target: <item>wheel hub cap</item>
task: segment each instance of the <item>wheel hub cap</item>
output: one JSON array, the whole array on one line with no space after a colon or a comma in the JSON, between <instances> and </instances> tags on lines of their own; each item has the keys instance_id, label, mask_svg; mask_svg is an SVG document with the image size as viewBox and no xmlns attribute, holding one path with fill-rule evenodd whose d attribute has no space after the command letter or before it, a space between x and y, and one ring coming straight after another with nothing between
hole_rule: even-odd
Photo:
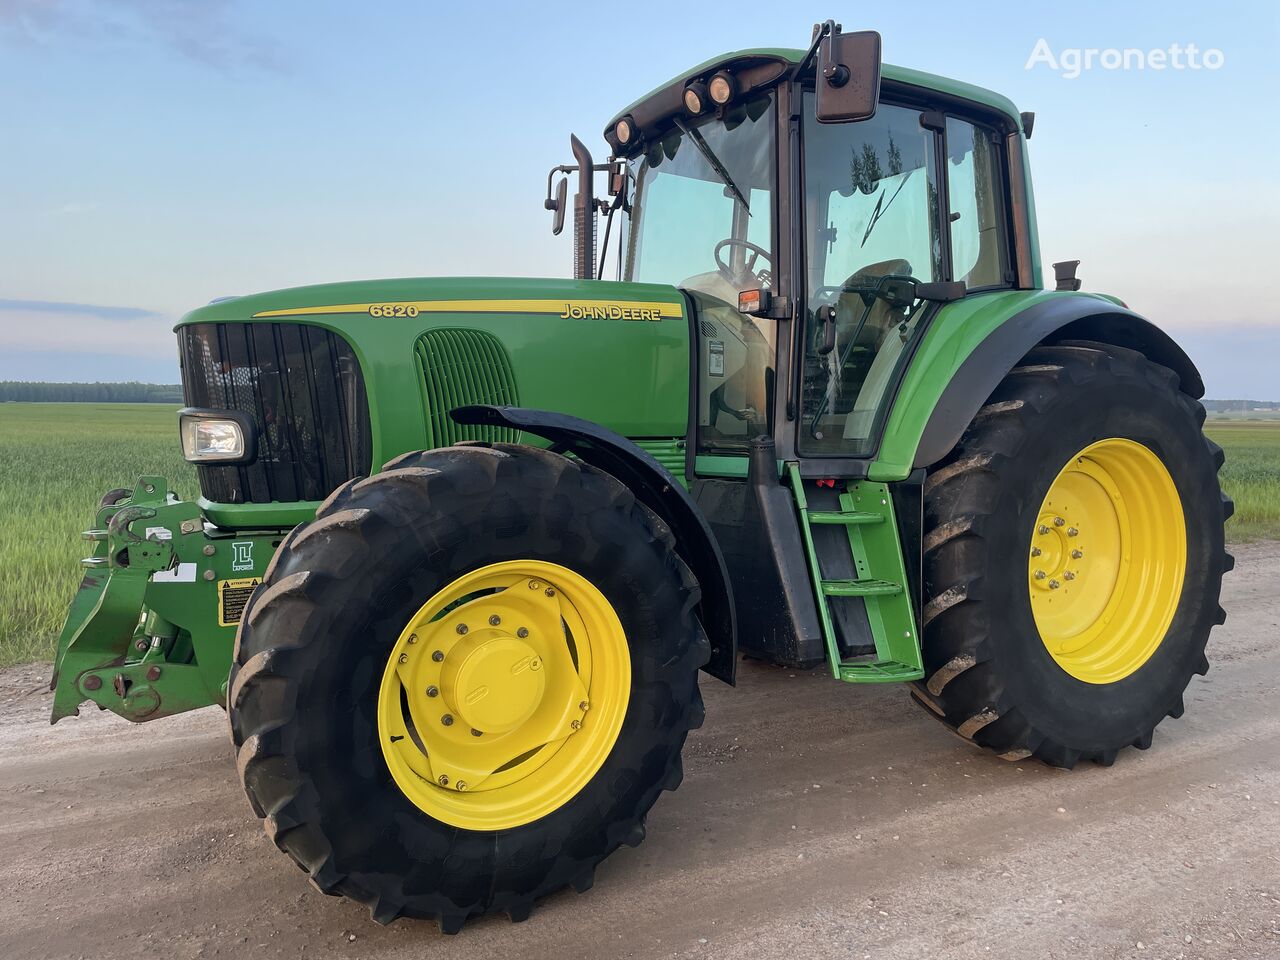
<instances>
[{"instance_id":1,"label":"wheel hub cap","mask_svg":"<svg viewBox=\"0 0 1280 960\"><path fill-rule=\"evenodd\" d=\"M1168 630L1180 597L1186 565L1185 519L1178 491L1165 465L1149 448L1130 439L1112 438L1093 443L1075 455L1052 482L1037 517L1028 560L1028 586L1033 617L1044 644L1059 666L1081 681L1100 684L1116 682L1137 670L1154 654Z\"/></svg>"},{"instance_id":2,"label":"wheel hub cap","mask_svg":"<svg viewBox=\"0 0 1280 960\"><path fill-rule=\"evenodd\" d=\"M380 687L377 706L378 733L384 758L400 791L425 813L459 827L482 830L506 829L542 817L574 797L605 761L621 729L630 692L630 658L625 634L612 606L596 586L575 572L555 564L529 560L494 564L460 577L433 596L411 618L393 648Z\"/></svg>"}]
</instances>

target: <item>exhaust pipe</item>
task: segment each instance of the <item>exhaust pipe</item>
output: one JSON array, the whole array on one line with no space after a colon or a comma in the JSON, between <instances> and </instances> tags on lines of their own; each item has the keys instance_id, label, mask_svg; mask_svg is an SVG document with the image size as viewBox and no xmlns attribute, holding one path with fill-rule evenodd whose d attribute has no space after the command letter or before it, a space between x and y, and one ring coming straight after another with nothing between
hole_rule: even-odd
<instances>
[{"instance_id":1,"label":"exhaust pipe","mask_svg":"<svg viewBox=\"0 0 1280 960\"><path fill-rule=\"evenodd\" d=\"M595 260L596 256L595 235L595 200L593 194L594 164L589 150L575 135L571 135L572 151L578 166L578 190L574 202L574 279L596 279Z\"/></svg>"}]
</instances>

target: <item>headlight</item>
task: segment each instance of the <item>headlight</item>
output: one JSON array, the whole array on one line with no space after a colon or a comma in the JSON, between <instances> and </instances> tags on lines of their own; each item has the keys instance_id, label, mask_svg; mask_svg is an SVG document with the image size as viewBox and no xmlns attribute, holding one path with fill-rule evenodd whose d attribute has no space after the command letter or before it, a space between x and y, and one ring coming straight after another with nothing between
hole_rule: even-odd
<instances>
[{"instance_id":1,"label":"headlight","mask_svg":"<svg viewBox=\"0 0 1280 960\"><path fill-rule=\"evenodd\" d=\"M619 143L625 146L630 142L634 134L634 130L631 119L629 116L619 120L615 126L615 135Z\"/></svg>"},{"instance_id":2,"label":"headlight","mask_svg":"<svg viewBox=\"0 0 1280 960\"><path fill-rule=\"evenodd\" d=\"M693 116L701 114L706 108L708 95L706 86L698 81L687 86L683 92L683 101L686 111Z\"/></svg>"},{"instance_id":3,"label":"headlight","mask_svg":"<svg viewBox=\"0 0 1280 960\"><path fill-rule=\"evenodd\" d=\"M710 98L718 105L723 105L729 102L735 95L737 91L737 84L733 75L725 71L720 71L713 75L708 85Z\"/></svg>"},{"instance_id":4,"label":"headlight","mask_svg":"<svg viewBox=\"0 0 1280 960\"><path fill-rule=\"evenodd\" d=\"M179 412L181 441L185 460L195 463L244 463L252 460L254 452L252 423L246 415L238 411L213 410L185 408Z\"/></svg>"}]
</instances>

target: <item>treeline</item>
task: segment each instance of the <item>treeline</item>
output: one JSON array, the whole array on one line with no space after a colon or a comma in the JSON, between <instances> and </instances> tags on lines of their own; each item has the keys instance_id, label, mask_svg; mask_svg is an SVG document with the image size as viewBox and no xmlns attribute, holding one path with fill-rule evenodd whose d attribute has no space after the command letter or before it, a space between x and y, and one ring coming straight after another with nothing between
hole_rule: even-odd
<instances>
[{"instance_id":1,"label":"treeline","mask_svg":"<svg viewBox=\"0 0 1280 960\"><path fill-rule=\"evenodd\" d=\"M1208 399L1203 401L1204 407L1210 412L1224 412L1280 411L1280 402L1273 401L1243 400L1232 399L1228 400L1220 400Z\"/></svg>"},{"instance_id":2,"label":"treeline","mask_svg":"<svg viewBox=\"0 0 1280 960\"><path fill-rule=\"evenodd\" d=\"M0 381L0 402L123 402L182 403L182 389L180 385L168 385L133 382L58 383L48 382Z\"/></svg>"}]
</instances>

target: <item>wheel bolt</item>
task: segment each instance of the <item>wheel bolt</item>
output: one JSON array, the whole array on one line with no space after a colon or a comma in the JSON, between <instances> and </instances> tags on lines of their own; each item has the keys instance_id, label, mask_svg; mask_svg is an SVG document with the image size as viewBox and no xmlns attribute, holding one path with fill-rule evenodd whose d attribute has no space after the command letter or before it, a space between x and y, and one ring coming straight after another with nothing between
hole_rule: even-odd
<instances>
[{"instance_id":1,"label":"wheel bolt","mask_svg":"<svg viewBox=\"0 0 1280 960\"><path fill-rule=\"evenodd\" d=\"M554 597L556 591L552 588L548 587L545 591L545 595L548 597Z\"/></svg>"},{"instance_id":2,"label":"wheel bolt","mask_svg":"<svg viewBox=\"0 0 1280 960\"><path fill-rule=\"evenodd\" d=\"M585 712L589 710L590 706L589 701L584 700L580 702L578 706L580 711Z\"/></svg>"},{"instance_id":3,"label":"wheel bolt","mask_svg":"<svg viewBox=\"0 0 1280 960\"><path fill-rule=\"evenodd\" d=\"M449 779L447 775L442 774L438 778L438 783L442 786L447 786L449 783Z\"/></svg>"},{"instance_id":4,"label":"wheel bolt","mask_svg":"<svg viewBox=\"0 0 1280 960\"><path fill-rule=\"evenodd\" d=\"M464 623L459 623L456 628L456 632L460 635L465 635L468 631L468 626Z\"/></svg>"},{"instance_id":5,"label":"wheel bolt","mask_svg":"<svg viewBox=\"0 0 1280 960\"><path fill-rule=\"evenodd\" d=\"M1036 580L1044 580L1047 575L1044 570L1035 570L1034 576Z\"/></svg>"},{"instance_id":6,"label":"wheel bolt","mask_svg":"<svg viewBox=\"0 0 1280 960\"><path fill-rule=\"evenodd\" d=\"M401 653L398 658L398 662L401 664L407 663L408 659L407 654Z\"/></svg>"},{"instance_id":7,"label":"wheel bolt","mask_svg":"<svg viewBox=\"0 0 1280 960\"><path fill-rule=\"evenodd\" d=\"M541 588L541 583L536 580L531 580L528 584L529 588L533 590L537 590Z\"/></svg>"},{"instance_id":8,"label":"wheel bolt","mask_svg":"<svg viewBox=\"0 0 1280 960\"><path fill-rule=\"evenodd\" d=\"M473 737L479 737L483 736L482 731L472 728L470 732Z\"/></svg>"},{"instance_id":9,"label":"wheel bolt","mask_svg":"<svg viewBox=\"0 0 1280 960\"><path fill-rule=\"evenodd\" d=\"M517 631L517 637L522 639L527 638L529 634L529 630L525 627L520 627Z\"/></svg>"},{"instance_id":10,"label":"wheel bolt","mask_svg":"<svg viewBox=\"0 0 1280 960\"><path fill-rule=\"evenodd\" d=\"M1055 579L1050 580L1048 585L1051 590L1058 589L1061 585L1059 581Z\"/></svg>"},{"instance_id":11,"label":"wheel bolt","mask_svg":"<svg viewBox=\"0 0 1280 960\"><path fill-rule=\"evenodd\" d=\"M581 720L573 720L570 725L573 730L578 730L581 728L582 724Z\"/></svg>"},{"instance_id":12,"label":"wheel bolt","mask_svg":"<svg viewBox=\"0 0 1280 960\"><path fill-rule=\"evenodd\" d=\"M463 791L467 789L467 785L466 781L458 780L455 785L455 789L459 791Z\"/></svg>"},{"instance_id":13,"label":"wheel bolt","mask_svg":"<svg viewBox=\"0 0 1280 960\"><path fill-rule=\"evenodd\" d=\"M1038 532L1040 535L1044 535L1048 534L1050 528L1046 525L1042 524L1038 526Z\"/></svg>"},{"instance_id":14,"label":"wheel bolt","mask_svg":"<svg viewBox=\"0 0 1280 960\"><path fill-rule=\"evenodd\" d=\"M1062 578L1068 581L1073 581L1077 575L1072 571L1065 571Z\"/></svg>"},{"instance_id":15,"label":"wheel bolt","mask_svg":"<svg viewBox=\"0 0 1280 960\"><path fill-rule=\"evenodd\" d=\"M1037 547L1033 547L1031 551L1031 556L1041 556L1042 552L1041 548Z\"/></svg>"},{"instance_id":16,"label":"wheel bolt","mask_svg":"<svg viewBox=\"0 0 1280 960\"><path fill-rule=\"evenodd\" d=\"M1055 526L1061 527L1065 525L1065 520L1060 517L1055 517L1053 522Z\"/></svg>"},{"instance_id":17,"label":"wheel bolt","mask_svg":"<svg viewBox=\"0 0 1280 960\"><path fill-rule=\"evenodd\" d=\"M426 695L433 698L438 696L439 692L438 688L433 685L427 687L426 691Z\"/></svg>"},{"instance_id":18,"label":"wheel bolt","mask_svg":"<svg viewBox=\"0 0 1280 960\"><path fill-rule=\"evenodd\" d=\"M500 624L501 620L500 616L495 614L496 615L491 615L488 619L489 624L492 626L496 626Z\"/></svg>"},{"instance_id":19,"label":"wheel bolt","mask_svg":"<svg viewBox=\"0 0 1280 960\"><path fill-rule=\"evenodd\" d=\"M416 634L411 634L408 639L408 644L413 644L417 642L418 638Z\"/></svg>"},{"instance_id":20,"label":"wheel bolt","mask_svg":"<svg viewBox=\"0 0 1280 960\"><path fill-rule=\"evenodd\" d=\"M441 722L445 727L453 725L454 719L451 714L445 713L441 718Z\"/></svg>"},{"instance_id":21,"label":"wheel bolt","mask_svg":"<svg viewBox=\"0 0 1280 960\"><path fill-rule=\"evenodd\" d=\"M437 650L432 653L431 657L434 662L440 662L444 659L444 655L442 651Z\"/></svg>"},{"instance_id":22,"label":"wheel bolt","mask_svg":"<svg viewBox=\"0 0 1280 960\"><path fill-rule=\"evenodd\" d=\"M1073 537L1077 536L1079 532L1077 528L1073 527L1068 527L1067 533L1069 537Z\"/></svg>"},{"instance_id":23,"label":"wheel bolt","mask_svg":"<svg viewBox=\"0 0 1280 960\"><path fill-rule=\"evenodd\" d=\"M1079 559L1083 557L1083 551L1078 548L1071 550L1071 557L1074 559Z\"/></svg>"}]
</instances>

